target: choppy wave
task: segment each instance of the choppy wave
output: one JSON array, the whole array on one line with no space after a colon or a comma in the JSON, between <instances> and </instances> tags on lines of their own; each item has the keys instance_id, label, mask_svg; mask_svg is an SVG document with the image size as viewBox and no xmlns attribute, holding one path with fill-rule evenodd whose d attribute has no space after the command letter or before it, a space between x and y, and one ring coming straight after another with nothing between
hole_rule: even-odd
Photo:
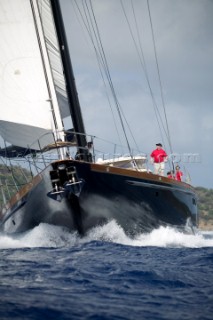
<instances>
[{"instance_id":1,"label":"choppy wave","mask_svg":"<svg viewBox=\"0 0 213 320\"><path fill-rule=\"evenodd\" d=\"M82 238L76 233L69 232L66 228L45 224L41 224L33 229L24 233L13 235L11 235L0 233L0 249L17 248L26 248L47 247L51 248L68 247L93 241L100 241L111 242L124 245L143 247L151 246L158 247L186 247L190 248L211 247L213 246L213 231L205 232L200 231L195 235L191 235L185 234L170 227L161 227L145 234L143 233L133 238L128 237L123 230L115 221L112 221L103 226L94 228L84 237Z\"/></svg>"}]
</instances>

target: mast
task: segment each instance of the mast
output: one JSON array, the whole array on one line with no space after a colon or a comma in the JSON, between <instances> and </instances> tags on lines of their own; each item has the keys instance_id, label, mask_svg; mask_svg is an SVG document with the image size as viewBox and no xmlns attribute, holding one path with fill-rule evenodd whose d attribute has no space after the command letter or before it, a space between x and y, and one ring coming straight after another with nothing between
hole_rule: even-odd
<instances>
[{"instance_id":1,"label":"mast","mask_svg":"<svg viewBox=\"0 0 213 320\"><path fill-rule=\"evenodd\" d=\"M87 143L84 125L77 91L75 83L74 75L70 57L69 51L63 19L61 10L59 0L50 0L54 20L58 39L61 56L63 67L64 74L66 82L66 87L69 104L70 112L75 132L80 133L76 135L77 143L79 150L80 148L81 157L83 160L87 160L88 150L84 148L86 147Z\"/></svg>"}]
</instances>

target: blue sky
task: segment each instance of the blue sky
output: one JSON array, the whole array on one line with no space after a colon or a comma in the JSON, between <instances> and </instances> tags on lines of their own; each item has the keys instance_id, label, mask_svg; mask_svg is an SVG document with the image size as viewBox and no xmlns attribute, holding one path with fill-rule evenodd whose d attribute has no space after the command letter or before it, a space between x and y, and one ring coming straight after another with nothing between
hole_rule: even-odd
<instances>
[{"instance_id":1,"label":"blue sky","mask_svg":"<svg viewBox=\"0 0 213 320\"><path fill-rule=\"evenodd\" d=\"M149 5L154 34L164 102L167 116L173 152L183 160L182 169L186 168L190 173L193 185L213 188L212 174L213 156L212 138L213 132L213 1L209 0L150 0ZM149 89L121 4L120 0L93 0L92 4L102 41L116 95L140 150L149 155L157 142L162 142L162 140ZM62 7L68 34L68 39L79 97L82 108L87 133L112 141L119 143L117 132L106 96L106 91L98 68L93 46L84 27L74 1L61 0ZM136 42L138 40L132 8L134 9L151 88L159 111L163 118L163 110L150 24L147 1L141 0L123 0L122 3ZM165 149L170 153L169 148L165 138ZM77 2L83 15L81 2ZM135 147L130 136L130 143Z\"/></svg>"}]
</instances>

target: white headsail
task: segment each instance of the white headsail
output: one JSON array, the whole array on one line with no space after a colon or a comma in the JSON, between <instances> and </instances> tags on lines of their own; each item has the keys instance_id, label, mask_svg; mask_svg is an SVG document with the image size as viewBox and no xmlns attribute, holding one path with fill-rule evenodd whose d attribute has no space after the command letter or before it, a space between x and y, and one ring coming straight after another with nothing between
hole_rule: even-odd
<instances>
[{"instance_id":1,"label":"white headsail","mask_svg":"<svg viewBox=\"0 0 213 320\"><path fill-rule=\"evenodd\" d=\"M0 134L4 140L14 145L24 147L38 148L38 145L32 143L42 135L54 130L62 130L63 126L61 118L68 115L67 102L62 68L60 62L60 58L49 4L49 1L39 1L37 6L37 1L21 0L0 0L0 31L1 39L0 62ZM49 135L42 138L40 148L53 141L53 136ZM57 98L61 101L61 111L59 108ZM46 33L44 37L44 29ZM52 62L51 68L50 61Z\"/></svg>"}]
</instances>

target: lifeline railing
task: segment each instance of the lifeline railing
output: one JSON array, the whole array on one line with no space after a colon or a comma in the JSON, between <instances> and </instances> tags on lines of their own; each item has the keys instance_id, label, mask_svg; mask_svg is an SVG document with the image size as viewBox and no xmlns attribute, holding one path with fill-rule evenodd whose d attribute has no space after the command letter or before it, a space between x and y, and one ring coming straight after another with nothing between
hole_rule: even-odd
<instances>
[{"instance_id":1,"label":"lifeline railing","mask_svg":"<svg viewBox=\"0 0 213 320\"><path fill-rule=\"evenodd\" d=\"M30 172L22 183L18 183L14 177L13 168L11 171L15 189L17 190L27 182L30 182L35 175L38 174L47 167L50 163L59 159L67 158L74 159L76 158L77 149L81 150L88 149L88 145L83 148L78 148L76 142L76 136L85 134L78 133L71 130L64 130L62 131L46 133L32 143L25 151L20 154L17 152L14 158L9 160L9 166L11 168L19 163L19 166L22 167ZM146 153L143 153L136 149L131 149L131 156L128 152L128 148L124 146L90 135L86 135L86 140L91 144L89 150L92 156L91 161L94 162L101 158L102 160L109 159L115 159L121 157L135 156L139 155L145 157L146 161L145 162L147 172L151 172L149 165L148 157ZM7 195L7 199L11 197L10 191L8 191L11 185L5 184L4 188ZM168 161L168 166L171 171L174 165L172 161ZM55 137L61 137L64 139L57 138ZM5 166L8 166L7 162ZM3 164L5 164L4 160Z\"/></svg>"}]
</instances>

